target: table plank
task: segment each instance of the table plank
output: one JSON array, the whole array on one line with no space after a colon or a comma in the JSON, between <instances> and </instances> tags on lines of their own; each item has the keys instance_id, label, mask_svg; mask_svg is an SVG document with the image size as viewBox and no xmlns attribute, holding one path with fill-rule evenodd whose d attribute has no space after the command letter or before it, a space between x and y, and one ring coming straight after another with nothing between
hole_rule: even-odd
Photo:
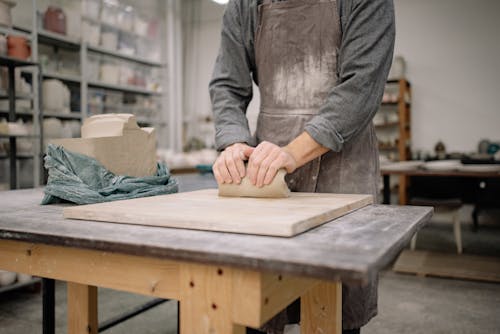
<instances>
[{"instance_id":1,"label":"table plank","mask_svg":"<svg viewBox=\"0 0 500 334\"><path fill-rule=\"evenodd\" d=\"M69 207L63 210L64 218L153 226L195 229L199 230L288 237L293 236L332 220L360 208L373 203L372 195L348 194L300 193L291 193L289 198L257 198L219 197L215 188L195 191L87 205Z\"/></svg>"}]
</instances>

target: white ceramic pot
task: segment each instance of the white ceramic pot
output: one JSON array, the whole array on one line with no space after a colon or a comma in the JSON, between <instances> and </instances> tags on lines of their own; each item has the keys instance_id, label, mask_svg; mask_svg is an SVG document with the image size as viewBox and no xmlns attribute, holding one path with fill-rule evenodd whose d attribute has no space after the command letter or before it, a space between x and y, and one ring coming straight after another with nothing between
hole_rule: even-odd
<instances>
[{"instance_id":1,"label":"white ceramic pot","mask_svg":"<svg viewBox=\"0 0 500 334\"><path fill-rule=\"evenodd\" d=\"M118 84L120 79L120 69L118 65L114 64L110 64L106 63L100 65L100 80L105 83L112 84Z\"/></svg>"},{"instance_id":2,"label":"white ceramic pot","mask_svg":"<svg viewBox=\"0 0 500 334\"><path fill-rule=\"evenodd\" d=\"M18 273L17 276L17 281L20 283L25 283L31 280L32 280L33 276L26 274Z\"/></svg>"},{"instance_id":3,"label":"white ceramic pot","mask_svg":"<svg viewBox=\"0 0 500 334\"><path fill-rule=\"evenodd\" d=\"M12 19L11 10L16 4L15 2L6 0L0 0L0 25L9 27L12 26Z\"/></svg>"},{"instance_id":4,"label":"white ceramic pot","mask_svg":"<svg viewBox=\"0 0 500 334\"><path fill-rule=\"evenodd\" d=\"M16 280L17 276L17 274L12 272L0 270L0 286L5 286L13 284Z\"/></svg>"},{"instance_id":5,"label":"white ceramic pot","mask_svg":"<svg viewBox=\"0 0 500 334\"><path fill-rule=\"evenodd\" d=\"M62 127L62 121L56 118L48 118L43 120L43 129L45 138L60 138L62 135L61 131Z\"/></svg>"},{"instance_id":6,"label":"white ceramic pot","mask_svg":"<svg viewBox=\"0 0 500 334\"><path fill-rule=\"evenodd\" d=\"M61 113L69 113L70 99L70 92L66 85L59 80L55 79L49 79L43 81L42 86L43 110L45 111Z\"/></svg>"},{"instance_id":7,"label":"white ceramic pot","mask_svg":"<svg viewBox=\"0 0 500 334\"><path fill-rule=\"evenodd\" d=\"M118 35L116 32L112 31L108 31L104 32L104 30L101 34L101 46L107 49L111 50L116 51L118 46Z\"/></svg>"}]
</instances>

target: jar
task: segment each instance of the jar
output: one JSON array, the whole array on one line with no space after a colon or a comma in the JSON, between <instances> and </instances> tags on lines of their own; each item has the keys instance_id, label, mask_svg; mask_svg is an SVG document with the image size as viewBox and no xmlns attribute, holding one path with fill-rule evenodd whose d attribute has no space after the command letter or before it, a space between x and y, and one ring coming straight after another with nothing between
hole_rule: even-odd
<instances>
[{"instance_id":1,"label":"jar","mask_svg":"<svg viewBox=\"0 0 500 334\"><path fill-rule=\"evenodd\" d=\"M7 38L8 56L25 60L31 56L31 50L28 41L25 37L9 35Z\"/></svg>"},{"instance_id":2,"label":"jar","mask_svg":"<svg viewBox=\"0 0 500 334\"><path fill-rule=\"evenodd\" d=\"M63 10L59 7L53 6L49 6L46 11L44 15L44 19L43 21L44 25L44 29L50 31L61 34L66 35L66 16Z\"/></svg>"}]
</instances>

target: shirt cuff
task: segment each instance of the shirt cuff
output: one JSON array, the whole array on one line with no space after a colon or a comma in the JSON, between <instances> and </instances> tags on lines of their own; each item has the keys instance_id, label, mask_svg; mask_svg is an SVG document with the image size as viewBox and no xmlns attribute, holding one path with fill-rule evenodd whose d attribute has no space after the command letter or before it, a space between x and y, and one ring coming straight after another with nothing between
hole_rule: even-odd
<instances>
[{"instance_id":1,"label":"shirt cuff","mask_svg":"<svg viewBox=\"0 0 500 334\"><path fill-rule=\"evenodd\" d=\"M222 151L227 147L235 143L245 143L249 145L253 145L253 141L249 131L246 129L238 127L229 127L227 126L217 132L215 138L215 144L217 151Z\"/></svg>"},{"instance_id":2,"label":"shirt cuff","mask_svg":"<svg viewBox=\"0 0 500 334\"><path fill-rule=\"evenodd\" d=\"M343 138L338 132L333 125L329 120L319 115L317 115L309 122L305 126L305 131L317 142L323 146L332 150L333 151L338 152L342 150L344 142Z\"/></svg>"}]
</instances>

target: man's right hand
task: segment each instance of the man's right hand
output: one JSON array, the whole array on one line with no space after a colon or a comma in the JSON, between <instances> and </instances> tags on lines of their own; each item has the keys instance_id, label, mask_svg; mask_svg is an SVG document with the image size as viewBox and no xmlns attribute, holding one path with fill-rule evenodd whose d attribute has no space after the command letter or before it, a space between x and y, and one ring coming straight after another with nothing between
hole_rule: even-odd
<instances>
[{"instance_id":1,"label":"man's right hand","mask_svg":"<svg viewBox=\"0 0 500 334\"><path fill-rule=\"evenodd\" d=\"M218 184L227 183L233 183L240 184L241 180L245 175L246 171L244 161L248 160L248 156L245 155L244 151L251 151L252 147L244 143L235 143L225 148L218 157L213 165L213 172Z\"/></svg>"}]
</instances>

